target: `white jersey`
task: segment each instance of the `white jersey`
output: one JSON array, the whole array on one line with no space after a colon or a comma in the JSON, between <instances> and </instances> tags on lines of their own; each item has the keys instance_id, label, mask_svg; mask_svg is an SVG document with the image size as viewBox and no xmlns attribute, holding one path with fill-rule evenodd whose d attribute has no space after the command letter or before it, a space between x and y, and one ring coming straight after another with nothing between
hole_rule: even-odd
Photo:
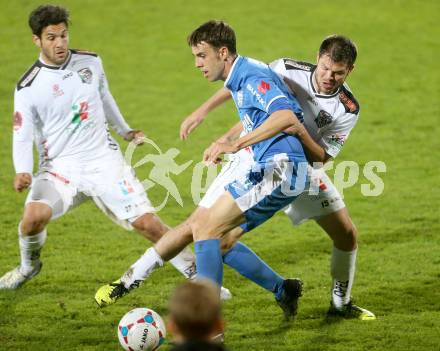
<instances>
[{"instance_id":1,"label":"white jersey","mask_svg":"<svg viewBox=\"0 0 440 351\"><path fill-rule=\"evenodd\" d=\"M329 156L334 157L339 153L351 130L354 126L359 116L359 105L346 84L342 86L333 95L321 95L316 92L312 83L316 66L312 64L304 62L296 61L292 59L285 58L276 60L270 64L271 68L284 79L285 82L297 99L304 112L304 125L310 135L326 152Z\"/></svg>"},{"instance_id":2,"label":"white jersey","mask_svg":"<svg viewBox=\"0 0 440 351\"><path fill-rule=\"evenodd\" d=\"M14 166L17 173L32 173L33 168L32 149L32 143L35 142L40 155L40 169L56 168L64 164L75 165L113 158L116 154L120 155L120 148L108 131L107 122L122 136L129 132L130 128L124 120L109 90L101 59L95 54L88 52L73 50L69 50L69 55L65 63L61 67L49 66L40 59L26 72L17 85L14 98L14 112L13 151Z\"/></svg>"}]
</instances>

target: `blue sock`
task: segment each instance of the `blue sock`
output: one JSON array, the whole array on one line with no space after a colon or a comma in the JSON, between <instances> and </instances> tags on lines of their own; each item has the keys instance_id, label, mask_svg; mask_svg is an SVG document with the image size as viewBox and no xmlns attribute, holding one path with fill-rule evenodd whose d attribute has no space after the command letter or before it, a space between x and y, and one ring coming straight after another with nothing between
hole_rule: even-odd
<instances>
[{"instance_id":1,"label":"blue sock","mask_svg":"<svg viewBox=\"0 0 440 351\"><path fill-rule=\"evenodd\" d=\"M235 246L223 256L223 262L245 277L249 279L265 289L275 294L276 299L280 300L283 289L282 287L284 279L267 265L258 255L241 242L237 242Z\"/></svg>"},{"instance_id":2,"label":"blue sock","mask_svg":"<svg viewBox=\"0 0 440 351\"><path fill-rule=\"evenodd\" d=\"M196 266L197 268L197 277L203 279L208 279L214 282L219 286L223 285L222 284L223 272L223 263L221 253L220 244L220 240L216 239L211 239L207 240L195 241Z\"/></svg>"}]
</instances>

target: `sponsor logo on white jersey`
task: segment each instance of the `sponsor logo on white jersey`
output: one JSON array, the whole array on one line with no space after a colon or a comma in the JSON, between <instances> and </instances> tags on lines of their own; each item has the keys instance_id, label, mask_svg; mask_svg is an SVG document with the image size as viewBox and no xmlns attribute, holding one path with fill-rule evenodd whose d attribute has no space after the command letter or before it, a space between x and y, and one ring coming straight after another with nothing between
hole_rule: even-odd
<instances>
[{"instance_id":1,"label":"sponsor logo on white jersey","mask_svg":"<svg viewBox=\"0 0 440 351\"><path fill-rule=\"evenodd\" d=\"M318 106L318 103L315 98L314 98L310 96L308 96L307 100L312 104L315 106Z\"/></svg>"},{"instance_id":2,"label":"sponsor logo on white jersey","mask_svg":"<svg viewBox=\"0 0 440 351\"><path fill-rule=\"evenodd\" d=\"M329 124L333 121L333 117L327 112L324 110L320 110L320 111L314 121L315 121L316 124L318 128L321 128Z\"/></svg>"},{"instance_id":3,"label":"sponsor logo on white jersey","mask_svg":"<svg viewBox=\"0 0 440 351\"><path fill-rule=\"evenodd\" d=\"M66 74L61 78L64 80L69 78L73 76L73 72L70 72Z\"/></svg>"},{"instance_id":4,"label":"sponsor logo on white jersey","mask_svg":"<svg viewBox=\"0 0 440 351\"><path fill-rule=\"evenodd\" d=\"M64 95L64 91L60 88L58 84L54 84L52 89L53 91L53 95L55 98Z\"/></svg>"},{"instance_id":5,"label":"sponsor logo on white jersey","mask_svg":"<svg viewBox=\"0 0 440 351\"><path fill-rule=\"evenodd\" d=\"M79 69L78 73L83 83L90 84L92 83L93 75L92 71L88 68L84 68L80 70Z\"/></svg>"},{"instance_id":6,"label":"sponsor logo on white jersey","mask_svg":"<svg viewBox=\"0 0 440 351\"><path fill-rule=\"evenodd\" d=\"M34 67L34 68L29 74L20 84L21 87L25 87L30 81L32 81L39 71L40 69L40 67Z\"/></svg>"},{"instance_id":7,"label":"sponsor logo on white jersey","mask_svg":"<svg viewBox=\"0 0 440 351\"><path fill-rule=\"evenodd\" d=\"M334 146L341 147L343 146L347 137L345 134L334 134L330 136L330 144L333 144Z\"/></svg>"}]
</instances>

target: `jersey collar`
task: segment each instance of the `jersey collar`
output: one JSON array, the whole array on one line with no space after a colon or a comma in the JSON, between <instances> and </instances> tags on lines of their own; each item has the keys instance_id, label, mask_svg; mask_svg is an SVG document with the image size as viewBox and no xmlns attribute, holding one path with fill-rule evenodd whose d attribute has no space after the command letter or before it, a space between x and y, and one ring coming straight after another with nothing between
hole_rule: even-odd
<instances>
[{"instance_id":1,"label":"jersey collar","mask_svg":"<svg viewBox=\"0 0 440 351\"><path fill-rule=\"evenodd\" d=\"M239 55L238 54L234 61L232 66L226 79L224 83L225 88L226 87L230 80L235 67L238 61L241 60L242 57Z\"/></svg>"},{"instance_id":2,"label":"jersey collar","mask_svg":"<svg viewBox=\"0 0 440 351\"><path fill-rule=\"evenodd\" d=\"M70 50L68 50L68 54L67 58L63 64L59 66L51 65L46 64L43 60L41 54L40 55L38 61L38 66L43 67L54 70L62 70L66 68L66 67L69 63L71 59L72 54Z\"/></svg>"},{"instance_id":3,"label":"jersey collar","mask_svg":"<svg viewBox=\"0 0 440 351\"><path fill-rule=\"evenodd\" d=\"M340 93L341 87L339 87L335 93L327 95L328 94L320 94L316 92L313 82L316 68L316 65L312 70L310 77L310 81L309 82L312 90L315 96L319 98L332 98L336 96Z\"/></svg>"}]
</instances>

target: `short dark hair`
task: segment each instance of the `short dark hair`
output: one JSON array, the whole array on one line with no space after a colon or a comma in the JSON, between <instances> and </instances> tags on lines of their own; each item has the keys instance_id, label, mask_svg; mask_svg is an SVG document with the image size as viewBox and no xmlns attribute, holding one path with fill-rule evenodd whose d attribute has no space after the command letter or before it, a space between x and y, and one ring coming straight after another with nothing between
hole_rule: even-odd
<instances>
[{"instance_id":1,"label":"short dark hair","mask_svg":"<svg viewBox=\"0 0 440 351\"><path fill-rule=\"evenodd\" d=\"M221 319L221 304L218 287L208 281L188 281L177 287L169 303L169 318L174 322L182 336L187 340L203 340L210 336L216 328L217 324Z\"/></svg>"},{"instance_id":2,"label":"short dark hair","mask_svg":"<svg viewBox=\"0 0 440 351\"><path fill-rule=\"evenodd\" d=\"M216 20L212 20L203 24L196 29L188 36L187 41L190 46L195 46L201 42L205 42L209 44L215 48L227 47L231 54L236 54L236 39L234 30L225 22Z\"/></svg>"},{"instance_id":3,"label":"short dark hair","mask_svg":"<svg viewBox=\"0 0 440 351\"><path fill-rule=\"evenodd\" d=\"M42 32L44 28L50 25L55 25L60 23L64 23L68 28L69 22L69 13L67 9L59 6L51 5L42 5L32 11L29 18L28 22L33 34L40 37Z\"/></svg>"},{"instance_id":4,"label":"short dark hair","mask_svg":"<svg viewBox=\"0 0 440 351\"><path fill-rule=\"evenodd\" d=\"M340 35L331 35L324 39L319 49L319 57L325 55L329 55L331 59L335 62L343 62L348 64L348 66L353 66L356 60L357 54L357 49L355 43L347 37Z\"/></svg>"}]
</instances>

